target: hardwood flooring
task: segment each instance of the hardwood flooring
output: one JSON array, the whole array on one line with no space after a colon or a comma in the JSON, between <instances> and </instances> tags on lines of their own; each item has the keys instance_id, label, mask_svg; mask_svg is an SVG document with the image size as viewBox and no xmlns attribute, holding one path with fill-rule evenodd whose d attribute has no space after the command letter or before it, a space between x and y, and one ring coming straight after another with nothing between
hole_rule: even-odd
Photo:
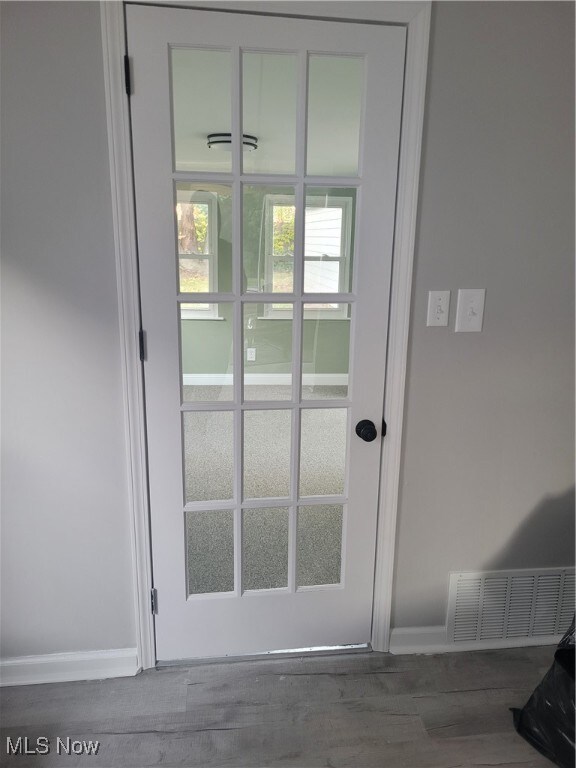
<instances>
[{"instance_id":1,"label":"hardwood flooring","mask_svg":"<svg viewBox=\"0 0 576 768\"><path fill-rule=\"evenodd\" d=\"M544 767L552 765L515 733L509 707L522 707L552 662L554 647L532 648L425 656L366 653L227 662L149 670L133 678L6 688L1 690L1 719L0 764L8 768L93 766L111 768L160 766L277 768L466 768L491 766ZM39 736L50 738L50 754L7 755L7 737L14 743L19 736L27 737L30 750L35 747ZM100 741L98 755L57 754L57 737L66 745L66 739Z\"/></svg>"}]
</instances>

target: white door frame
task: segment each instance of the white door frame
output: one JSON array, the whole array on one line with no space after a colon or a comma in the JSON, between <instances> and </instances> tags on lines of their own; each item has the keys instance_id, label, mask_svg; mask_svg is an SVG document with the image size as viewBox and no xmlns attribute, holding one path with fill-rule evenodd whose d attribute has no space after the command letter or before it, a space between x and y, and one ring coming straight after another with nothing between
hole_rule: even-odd
<instances>
[{"instance_id":1,"label":"white door frame","mask_svg":"<svg viewBox=\"0 0 576 768\"><path fill-rule=\"evenodd\" d=\"M383 408L388 428L382 451L372 632L372 648L387 652L389 645L397 513L400 474L405 385L414 250L431 10L431 2L384 2L380 4L355 2L277 2L239 3L216 0L212 2L176 3L189 7L265 12L348 20L366 20L404 25L407 29L407 47L393 260L385 394ZM104 0L100 3L111 181L122 363L126 454L129 477L133 586L137 634L138 666L145 669L155 666L154 622L150 604L152 574L147 487L143 383L139 343L140 313L128 103L124 86L125 27L123 2Z\"/></svg>"}]
</instances>

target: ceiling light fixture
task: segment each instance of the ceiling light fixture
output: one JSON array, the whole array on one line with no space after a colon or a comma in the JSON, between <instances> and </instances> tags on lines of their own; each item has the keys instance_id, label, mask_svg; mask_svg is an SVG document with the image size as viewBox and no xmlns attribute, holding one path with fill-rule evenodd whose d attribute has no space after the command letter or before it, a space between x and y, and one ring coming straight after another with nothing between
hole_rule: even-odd
<instances>
[{"instance_id":1,"label":"ceiling light fixture","mask_svg":"<svg viewBox=\"0 0 576 768\"><path fill-rule=\"evenodd\" d=\"M232 137L232 133L212 133L207 136L207 147L227 151L231 151ZM255 151L258 147L258 139L256 136L248 134L243 134L243 151Z\"/></svg>"}]
</instances>

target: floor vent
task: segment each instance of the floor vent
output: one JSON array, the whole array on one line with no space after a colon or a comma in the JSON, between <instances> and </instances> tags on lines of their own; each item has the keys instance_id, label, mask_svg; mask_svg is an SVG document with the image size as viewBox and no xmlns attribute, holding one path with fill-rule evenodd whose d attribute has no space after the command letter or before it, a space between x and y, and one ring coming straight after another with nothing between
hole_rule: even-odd
<instances>
[{"instance_id":1,"label":"floor vent","mask_svg":"<svg viewBox=\"0 0 576 768\"><path fill-rule=\"evenodd\" d=\"M459 642L562 635L569 626L575 609L575 576L573 568L530 570L450 573L450 581L447 626L447 637L449 642Z\"/></svg>"}]
</instances>

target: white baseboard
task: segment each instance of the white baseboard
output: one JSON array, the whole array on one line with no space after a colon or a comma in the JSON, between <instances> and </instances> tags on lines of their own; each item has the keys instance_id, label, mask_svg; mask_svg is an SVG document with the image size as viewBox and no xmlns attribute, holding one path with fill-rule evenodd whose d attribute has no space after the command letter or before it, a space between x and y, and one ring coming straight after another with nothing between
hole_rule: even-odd
<instances>
[{"instance_id":1,"label":"white baseboard","mask_svg":"<svg viewBox=\"0 0 576 768\"><path fill-rule=\"evenodd\" d=\"M60 653L9 658L0 660L0 686L10 686L101 679L116 677L135 676L139 670L139 666L136 648L83 652Z\"/></svg>"},{"instance_id":2,"label":"white baseboard","mask_svg":"<svg viewBox=\"0 0 576 768\"><path fill-rule=\"evenodd\" d=\"M448 645L446 637L446 630L444 626L426 626L422 627L393 628L390 635L389 652L395 654L422 653L431 653L444 652Z\"/></svg>"},{"instance_id":3,"label":"white baseboard","mask_svg":"<svg viewBox=\"0 0 576 768\"><path fill-rule=\"evenodd\" d=\"M186 374L182 376L184 386L233 386L233 377L232 373L210 374ZM245 385L287 386L291 384L291 374L277 373L264 373L246 373L244 379ZM346 386L348 382L348 373L332 374L303 373L302 382L304 386Z\"/></svg>"},{"instance_id":4,"label":"white baseboard","mask_svg":"<svg viewBox=\"0 0 576 768\"><path fill-rule=\"evenodd\" d=\"M428 654L499 649L547 645L557 645L563 635L550 635L487 640L480 640L461 642L447 642L447 631L445 626L396 628L391 631L389 652L393 654Z\"/></svg>"}]
</instances>

